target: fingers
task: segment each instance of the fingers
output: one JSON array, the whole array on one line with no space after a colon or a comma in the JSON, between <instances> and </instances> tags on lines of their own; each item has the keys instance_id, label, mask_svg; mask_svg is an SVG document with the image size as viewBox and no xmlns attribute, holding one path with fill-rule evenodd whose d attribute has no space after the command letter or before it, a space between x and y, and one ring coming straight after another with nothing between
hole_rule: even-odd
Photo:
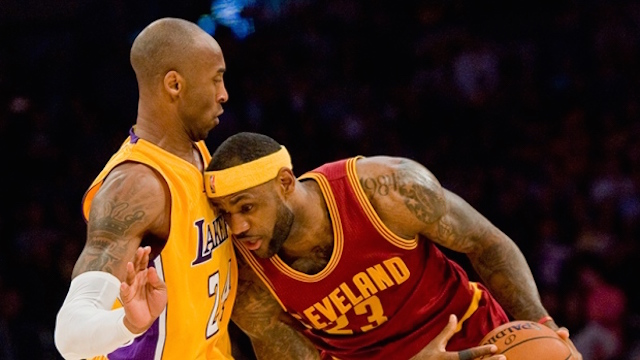
<instances>
[{"instance_id":1,"label":"fingers","mask_svg":"<svg viewBox=\"0 0 640 360\"><path fill-rule=\"evenodd\" d=\"M559 336L562 339L566 342L570 349L573 355L573 358L582 360L582 355L580 354L575 346L569 337L570 336L569 331L566 327L562 327L555 331Z\"/></svg>"},{"instance_id":2,"label":"fingers","mask_svg":"<svg viewBox=\"0 0 640 360\"><path fill-rule=\"evenodd\" d=\"M143 249L143 253L139 264L138 265L138 270L142 270L147 268L149 263L149 258L151 250L151 246L145 246Z\"/></svg>"},{"instance_id":3,"label":"fingers","mask_svg":"<svg viewBox=\"0 0 640 360\"><path fill-rule=\"evenodd\" d=\"M470 350L463 350L458 353L459 357L459 360L472 360L474 357Z\"/></svg>"},{"instance_id":4,"label":"fingers","mask_svg":"<svg viewBox=\"0 0 640 360\"><path fill-rule=\"evenodd\" d=\"M134 256L133 265L134 263L136 270L141 271L148 267L149 262L149 258L151 250L150 246L146 246L144 247L138 247Z\"/></svg>"},{"instance_id":5,"label":"fingers","mask_svg":"<svg viewBox=\"0 0 640 360\"><path fill-rule=\"evenodd\" d=\"M149 256L152 249L148 246L144 247L138 247L136 250L133 261L127 263L126 275L125 282L130 285L132 284L134 280L137 273L144 270L148 267L149 261Z\"/></svg>"},{"instance_id":6,"label":"fingers","mask_svg":"<svg viewBox=\"0 0 640 360\"><path fill-rule=\"evenodd\" d=\"M121 282L120 289L120 295L122 300L126 302L130 297L131 289L134 283L136 274L134 270L134 266L132 262L128 262L126 266L126 272L125 281Z\"/></svg>"},{"instance_id":7,"label":"fingers","mask_svg":"<svg viewBox=\"0 0 640 360\"><path fill-rule=\"evenodd\" d=\"M498 354L491 355L497 351L497 347L494 345L484 345L482 346L474 347L469 349L463 350L458 352L459 360L470 360L482 357L483 356L491 356L482 359L489 360L506 360L506 356Z\"/></svg>"},{"instance_id":8,"label":"fingers","mask_svg":"<svg viewBox=\"0 0 640 360\"><path fill-rule=\"evenodd\" d=\"M130 287L124 282L122 282L120 286L120 298L124 304L125 303L128 301L128 300L130 296Z\"/></svg>"},{"instance_id":9,"label":"fingers","mask_svg":"<svg viewBox=\"0 0 640 360\"><path fill-rule=\"evenodd\" d=\"M154 267L149 267L148 269L147 280L150 285L155 288L166 288L166 284L159 278L157 271Z\"/></svg>"},{"instance_id":10,"label":"fingers","mask_svg":"<svg viewBox=\"0 0 640 360\"><path fill-rule=\"evenodd\" d=\"M145 250L141 247L138 247L134 255L133 263L136 267L137 268L143 255L144 251Z\"/></svg>"},{"instance_id":11,"label":"fingers","mask_svg":"<svg viewBox=\"0 0 640 360\"><path fill-rule=\"evenodd\" d=\"M449 321L447 325L434 340L434 341L438 341L440 343L444 346L446 346L446 345L455 332L457 324L457 318L455 314L451 314L449 318Z\"/></svg>"},{"instance_id":12,"label":"fingers","mask_svg":"<svg viewBox=\"0 0 640 360\"><path fill-rule=\"evenodd\" d=\"M133 265L130 261L127 265L127 281L121 283L120 292L121 300L125 303L135 296L137 289L145 285L146 285L147 269L136 273L133 269Z\"/></svg>"},{"instance_id":13,"label":"fingers","mask_svg":"<svg viewBox=\"0 0 640 360\"><path fill-rule=\"evenodd\" d=\"M132 285L135 279L136 273L136 271L134 269L134 265L132 262L128 262L126 268L126 275L125 280L126 284L131 285Z\"/></svg>"},{"instance_id":14,"label":"fingers","mask_svg":"<svg viewBox=\"0 0 640 360\"><path fill-rule=\"evenodd\" d=\"M567 328L563 327L562 327L555 331L563 340L567 340L569 337L569 332Z\"/></svg>"}]
</instances>

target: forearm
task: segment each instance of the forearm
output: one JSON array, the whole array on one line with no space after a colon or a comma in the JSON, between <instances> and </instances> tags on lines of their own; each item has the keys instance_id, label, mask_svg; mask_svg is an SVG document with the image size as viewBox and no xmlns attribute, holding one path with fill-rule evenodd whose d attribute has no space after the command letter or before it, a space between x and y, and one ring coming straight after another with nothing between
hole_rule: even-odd
<instances>
[{"instance_id":1,"label":"forearm","mask_svg":"<svg viewBox=\"0 0 640 360\"><path fill-rule=\"evenodd\" d=\"M318 350L313 345L296 327L295 321L285 313L269 294L256 287L251 287L249 291L240 291L235 303L232 320L251 340L257 359L262 360L311 360L320 359ZM240 281L239 289L246 290L248 282Z\"/></svg>"},{"instance_id":2,"label":"forearm","mask_svg":"<svg viewBox=\"0 0 640 360\"><path fill-rule=\"evenodd\" d=\"M107 354L135 337L124 325L124 309L111 310L119 290L119 280L112 275L105 272L92 271L80 275L73 280L68 294L57 316L54 338L57 349L65 359L80 359Z\"/></svg>"},{"instance_id":3,"label":"forearm","mask_svg":"<svg viewBox=\"0 0 640 360\"><path fill-rule=\"evenodd\" d=\"M502 233L498 235L499 240L494 242L492 246L485 248L478 254L469 254L472 265L492 294L508 313L516 319L525 319L535 321L548 314L541 302L539 293L535 281L525 257L516 245Z\"/></svg>"},{"instance_id":4,"label":"forearm","mask_svg":"<svg viewBox=\"0 0 640 360\"><path fill-rule=\"evenodd\" d=\"M257 359L262 360L313 360L320 359L319 352L307 338L302 333L304 326L284 311L279 303L263 285L256 275L251 269L242 256L238 256L238 266L239 272L236 302L232 314L232 320L251 340Z\"/></svg>"}]
</instances>

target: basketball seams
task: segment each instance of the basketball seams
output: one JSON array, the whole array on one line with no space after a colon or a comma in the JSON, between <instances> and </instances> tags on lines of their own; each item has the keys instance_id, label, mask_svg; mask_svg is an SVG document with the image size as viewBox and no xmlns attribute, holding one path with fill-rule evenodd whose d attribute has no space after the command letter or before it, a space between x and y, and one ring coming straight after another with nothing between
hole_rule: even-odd
<instances>
[{"instance_id":1,"label":"basketball seams","mask_svg":"<svg viewBox=\"0 0 640 360\"><path fill-rule=\"evenodd\" d=\"M500 354L505 354L510 350L517 347L518 346L527 343L527 342L539 339L549 339L556 340L563 344L566 348L569 353L568 356L570 356L564 359L567 360L571 359L572 353L570 349L561 339L551 336L537 336L535 337L528 338L524 340L506 348L501 351Z\"/></svg>"},{"instance_id":2,"label":"basketball seams","mask_svg":"<svg viewBox=\"0 0 640 360\"><path fill-rule=\"evenodd\" d=\"M531 360L551 359L558 360L574 360L575 358L570 346L558 336L557 332L545 326L530 321L520 320L516 320L511 322L500 325L489 332L485 336L479 343L479 345L484 345L495 344L498 348L497 354L505 354L509 358L516 358L510 360L520 360L524 359ZM486 355L481 358L484 359L488 358L492 355ZM559 341L563 346L558 346Z\"/></svg>"}]
</instances>

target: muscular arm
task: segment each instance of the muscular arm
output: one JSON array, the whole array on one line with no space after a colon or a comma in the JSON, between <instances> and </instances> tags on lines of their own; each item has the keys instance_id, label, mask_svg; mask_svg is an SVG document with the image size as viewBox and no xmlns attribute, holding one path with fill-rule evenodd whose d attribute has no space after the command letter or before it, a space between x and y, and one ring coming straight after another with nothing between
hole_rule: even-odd
<instances>
[{"instance_id":1,"label":"muscular arm","mask_svg":"<svg viewBox=\"0 0 640 360\"><path fill-rule=\"evenodd\" d=\"M238 292L232 316L234 323L248 335L251 341L258 359L263 360L303 360L320 359L318 350L314 348L310 341L293 327L302 326L283 310L277 301L265 287L253 271L238 254L239 274Z\"/></svg>"},{"instance_id":2,"label":"muscular arm","mask_svg":"<svg viewBox=\"0 0 640 360\"><path fill-rule=\"evenodd\" d=\"M168 191L164 182L149 168L141 164L127 163L120 165L108 175L91 203L85 247L75 265L69 290L56 318L54 337L56 347L65 359L85 359L109 353L148 329L164 308L167 302L166 286L158 277L154 269L147 270L151 248L138 248L144 239L167 239L169 222ZM111 309L119 293L124 307L117 309Z\"/></svg>"},{"instance_id":3,"label":"muscular arm","mask_svg":"<svg viewBox=\"0 0 640 360\"><path fill-rule=\"evenodd\" d=\"M447 200L449 208L445 216L437 222L436 228L441 234L437 241L443 245L466 253L472 265L485 284L503 307L516 319L526 319L535 321L548 314L541 303L537 287L529 266L523 254L513 241L457 195L445 190Z\"/></svg>"},{"instance_id":4,"label":"muscular arm","mask_svg":"<svg viewBox=\"0 0 640 360\"><path fill-rule=\"evenodd\" d=\"M541 303L538 291L533 276L524 256L514 242L459 196L443 188L433 174L421 165L408 159L381 157L358 160L358 171L361 182L371 202L385 224L397 234L408 239L420 234L442 246L467 255L474 268L485 284L500 303L515 319L537 320L547 314Z\"/></svg>"},{"instance_id":5,"label":"muscular arm","mask_svg":"<svg viewBox=\"0 0 640 360\"><path fill-rule=\"evenodd\" d=\"M107 177L92 202L87 227L87 236L85 245L73 269L72 278L88 271L104 271L112 274L122 281L125 279L127 262L132 260L138 247L145 238L168 238L170 221L169 192L164 181L151 169L145 165L133 163L126 163L118 166ZM157 252L158 248L151 251Z\"/></svg>"}]
</instances>

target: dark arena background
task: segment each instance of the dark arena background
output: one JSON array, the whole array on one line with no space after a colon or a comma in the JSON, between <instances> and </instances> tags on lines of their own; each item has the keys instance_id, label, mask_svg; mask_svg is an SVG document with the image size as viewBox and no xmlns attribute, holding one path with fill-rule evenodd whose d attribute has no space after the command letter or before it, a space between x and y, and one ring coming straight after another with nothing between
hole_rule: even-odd
<instances>
[{"instance_id":1,"label":"dark arena background","mask_svg":"<svg viewBox=\"0 0 640 360\"><path fill-rule=\"evenodd\" d=\"M79 209L83 193L125 136L136 117L137 89L128 54L133 37L148 23L163 16L181 17L198 23L220 41L227 65L225 81L230 97L220 124L208 138L210 148L237 131L261 131L289 147L297 175L324 162L348 156L385 154L412 157L427 166L447 188L457 192L518 243L530 263L545 305L559 323L571 329L572 338L586 360L640 360L640 216L640 2L600 0L520 2L453 0L446 1L270 0L161 1L125 0L0 0L0 148L4 161L0 185L0 359L60 359L53 342L54 317L67 292L71 270L84 243L86 229ZM239 360L254 358L247 340L233 328ZM450 255L472 271L464 257Z\"/></svg>"}]
</instances>

